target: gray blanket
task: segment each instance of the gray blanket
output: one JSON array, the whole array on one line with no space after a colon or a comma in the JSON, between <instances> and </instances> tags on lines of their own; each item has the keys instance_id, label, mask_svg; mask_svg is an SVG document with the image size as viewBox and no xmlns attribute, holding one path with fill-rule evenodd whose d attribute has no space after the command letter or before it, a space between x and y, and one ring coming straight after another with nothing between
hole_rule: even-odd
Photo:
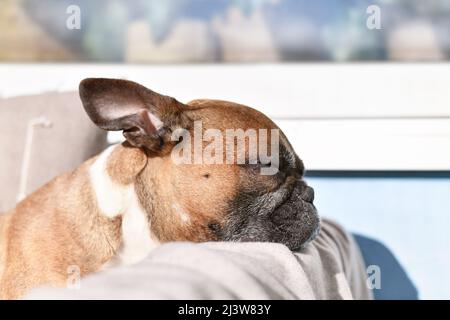
<instances>
[{"instance_id":1,"label":"gray blanket","mask_svg":"<svg viewBox=\"0 0 450 320\"><path fill-rule=\"evenodd\" d=\"M82 279L78 289L56 288L43 288L35 290L26 298L31 299L370 299L372 295L366 284L366 274L360 252L352 237L336 224L325 219L321 225L321 232L317 239L300 252L292 252L284 245L272 243L232 243L228 242L195 244L191 243L171 243L163 245L154 251L142 262L134 266L120 267L102 271Z\"/></svg>"}]
</instances>

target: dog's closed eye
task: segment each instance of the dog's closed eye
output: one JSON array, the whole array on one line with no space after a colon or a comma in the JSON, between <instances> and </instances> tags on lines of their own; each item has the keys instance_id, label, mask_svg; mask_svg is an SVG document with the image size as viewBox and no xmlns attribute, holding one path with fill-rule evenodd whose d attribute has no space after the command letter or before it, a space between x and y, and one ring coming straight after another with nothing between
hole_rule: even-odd
<instances>
[{"instance_id":1,"label":"dog's closed eye","mask_svg":"<svg viewBox=\"0 0 450 320\"><path fill-rule=\"evenodd\" d=\"M270 161L266 163L262 163L259 159L256 163L251 163L245 164L245 168L249 169L250 170L260 170L262 168L269 168L273 165L272 164Z\"/></svg>"}]
</instances>

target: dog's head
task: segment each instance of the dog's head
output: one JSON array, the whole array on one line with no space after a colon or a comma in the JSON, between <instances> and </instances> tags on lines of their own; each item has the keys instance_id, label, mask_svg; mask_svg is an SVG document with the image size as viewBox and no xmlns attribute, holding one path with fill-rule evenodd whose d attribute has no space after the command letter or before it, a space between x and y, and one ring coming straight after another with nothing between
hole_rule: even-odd
<instances>
[{"instance_id":1,"label":"dog's head","mask_svg":"<svg viewBox=\"0 0 450 320\"><path fill-rule=\"evenodd\" d=\"M270 119L254 109L234 103L215 100L196 100L185 105L171 97L160 95L132 81L109 79L84 79L80 85L80 96L86 111L93 122L102 129L116 131L121 129L127 141L122 145L121 161L125 161L124 167L111 168L126 176L120 183L134 183L140 203L147 213L152 233L162 242L177 240L204 241L215 240L280 242L292 249L300 248L318 233L319 219L313 203L315 193L303 180L304 166L284 135Z\"/></svg>"}]
</instances>

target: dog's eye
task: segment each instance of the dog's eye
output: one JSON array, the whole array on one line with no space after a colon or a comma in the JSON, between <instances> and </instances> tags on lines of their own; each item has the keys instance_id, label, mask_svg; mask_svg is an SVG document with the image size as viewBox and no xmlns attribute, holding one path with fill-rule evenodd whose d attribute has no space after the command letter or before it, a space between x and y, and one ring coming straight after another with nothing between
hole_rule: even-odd
<instances>
[{"instance_id":1,"label":"dog's eye","mask_svg":"<svg viewBox=\"0 0 450 320\"><path fill-rule=\"evenodd\" d=\"M247 164L246 167L252 170L260 170L262 168L271 167L271 162L266 163L262 163L259 159L257 162L252 164L252 163Z\"/></svg>"},{"instance_id":2,"label":"dog's eye","mask_svg":"<svg viewBox=\"0 0 450 320\"><path fill-rule=\"evenodd\" d=\"M270 162L263 164L264 163L260 163L260 167L271 167L272 165L273 164L269 161Z\"/></svg>"},{"instance_id":3,"label":"dog's eye","mask_svg":"<svg viewBox=\"0 0 450 320\"><path fill-rule=\"evenodd\" d=\"M270 161L266 163L262 163L259 159L255 165L261 168L264 167L271 167L271 165L272 165Z\"/></svg>"}]
</instances>

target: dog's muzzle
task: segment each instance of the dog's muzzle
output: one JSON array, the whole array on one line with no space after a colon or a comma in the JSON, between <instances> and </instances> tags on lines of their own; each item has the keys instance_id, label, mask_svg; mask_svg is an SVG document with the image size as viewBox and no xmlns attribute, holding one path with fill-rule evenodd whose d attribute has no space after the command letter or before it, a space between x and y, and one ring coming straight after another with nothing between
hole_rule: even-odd
<instances>
[{"instance_id":1,"label":"dog's muzzle","mask_svg":"<svg viewBox=\"0 0 450 320\"><path fill-rule=\"evenodd\" d=\"M314 192L313 188L306 186L303 182L297 184L293 190L289 198L276 209L269 217L274 225L274 230L271 234L271 241L285 244L292 250L297 250L302 248L316 237L319 231L320 221L317 211L313 203L314 199Z\"/></svg>"}]
</instances>

